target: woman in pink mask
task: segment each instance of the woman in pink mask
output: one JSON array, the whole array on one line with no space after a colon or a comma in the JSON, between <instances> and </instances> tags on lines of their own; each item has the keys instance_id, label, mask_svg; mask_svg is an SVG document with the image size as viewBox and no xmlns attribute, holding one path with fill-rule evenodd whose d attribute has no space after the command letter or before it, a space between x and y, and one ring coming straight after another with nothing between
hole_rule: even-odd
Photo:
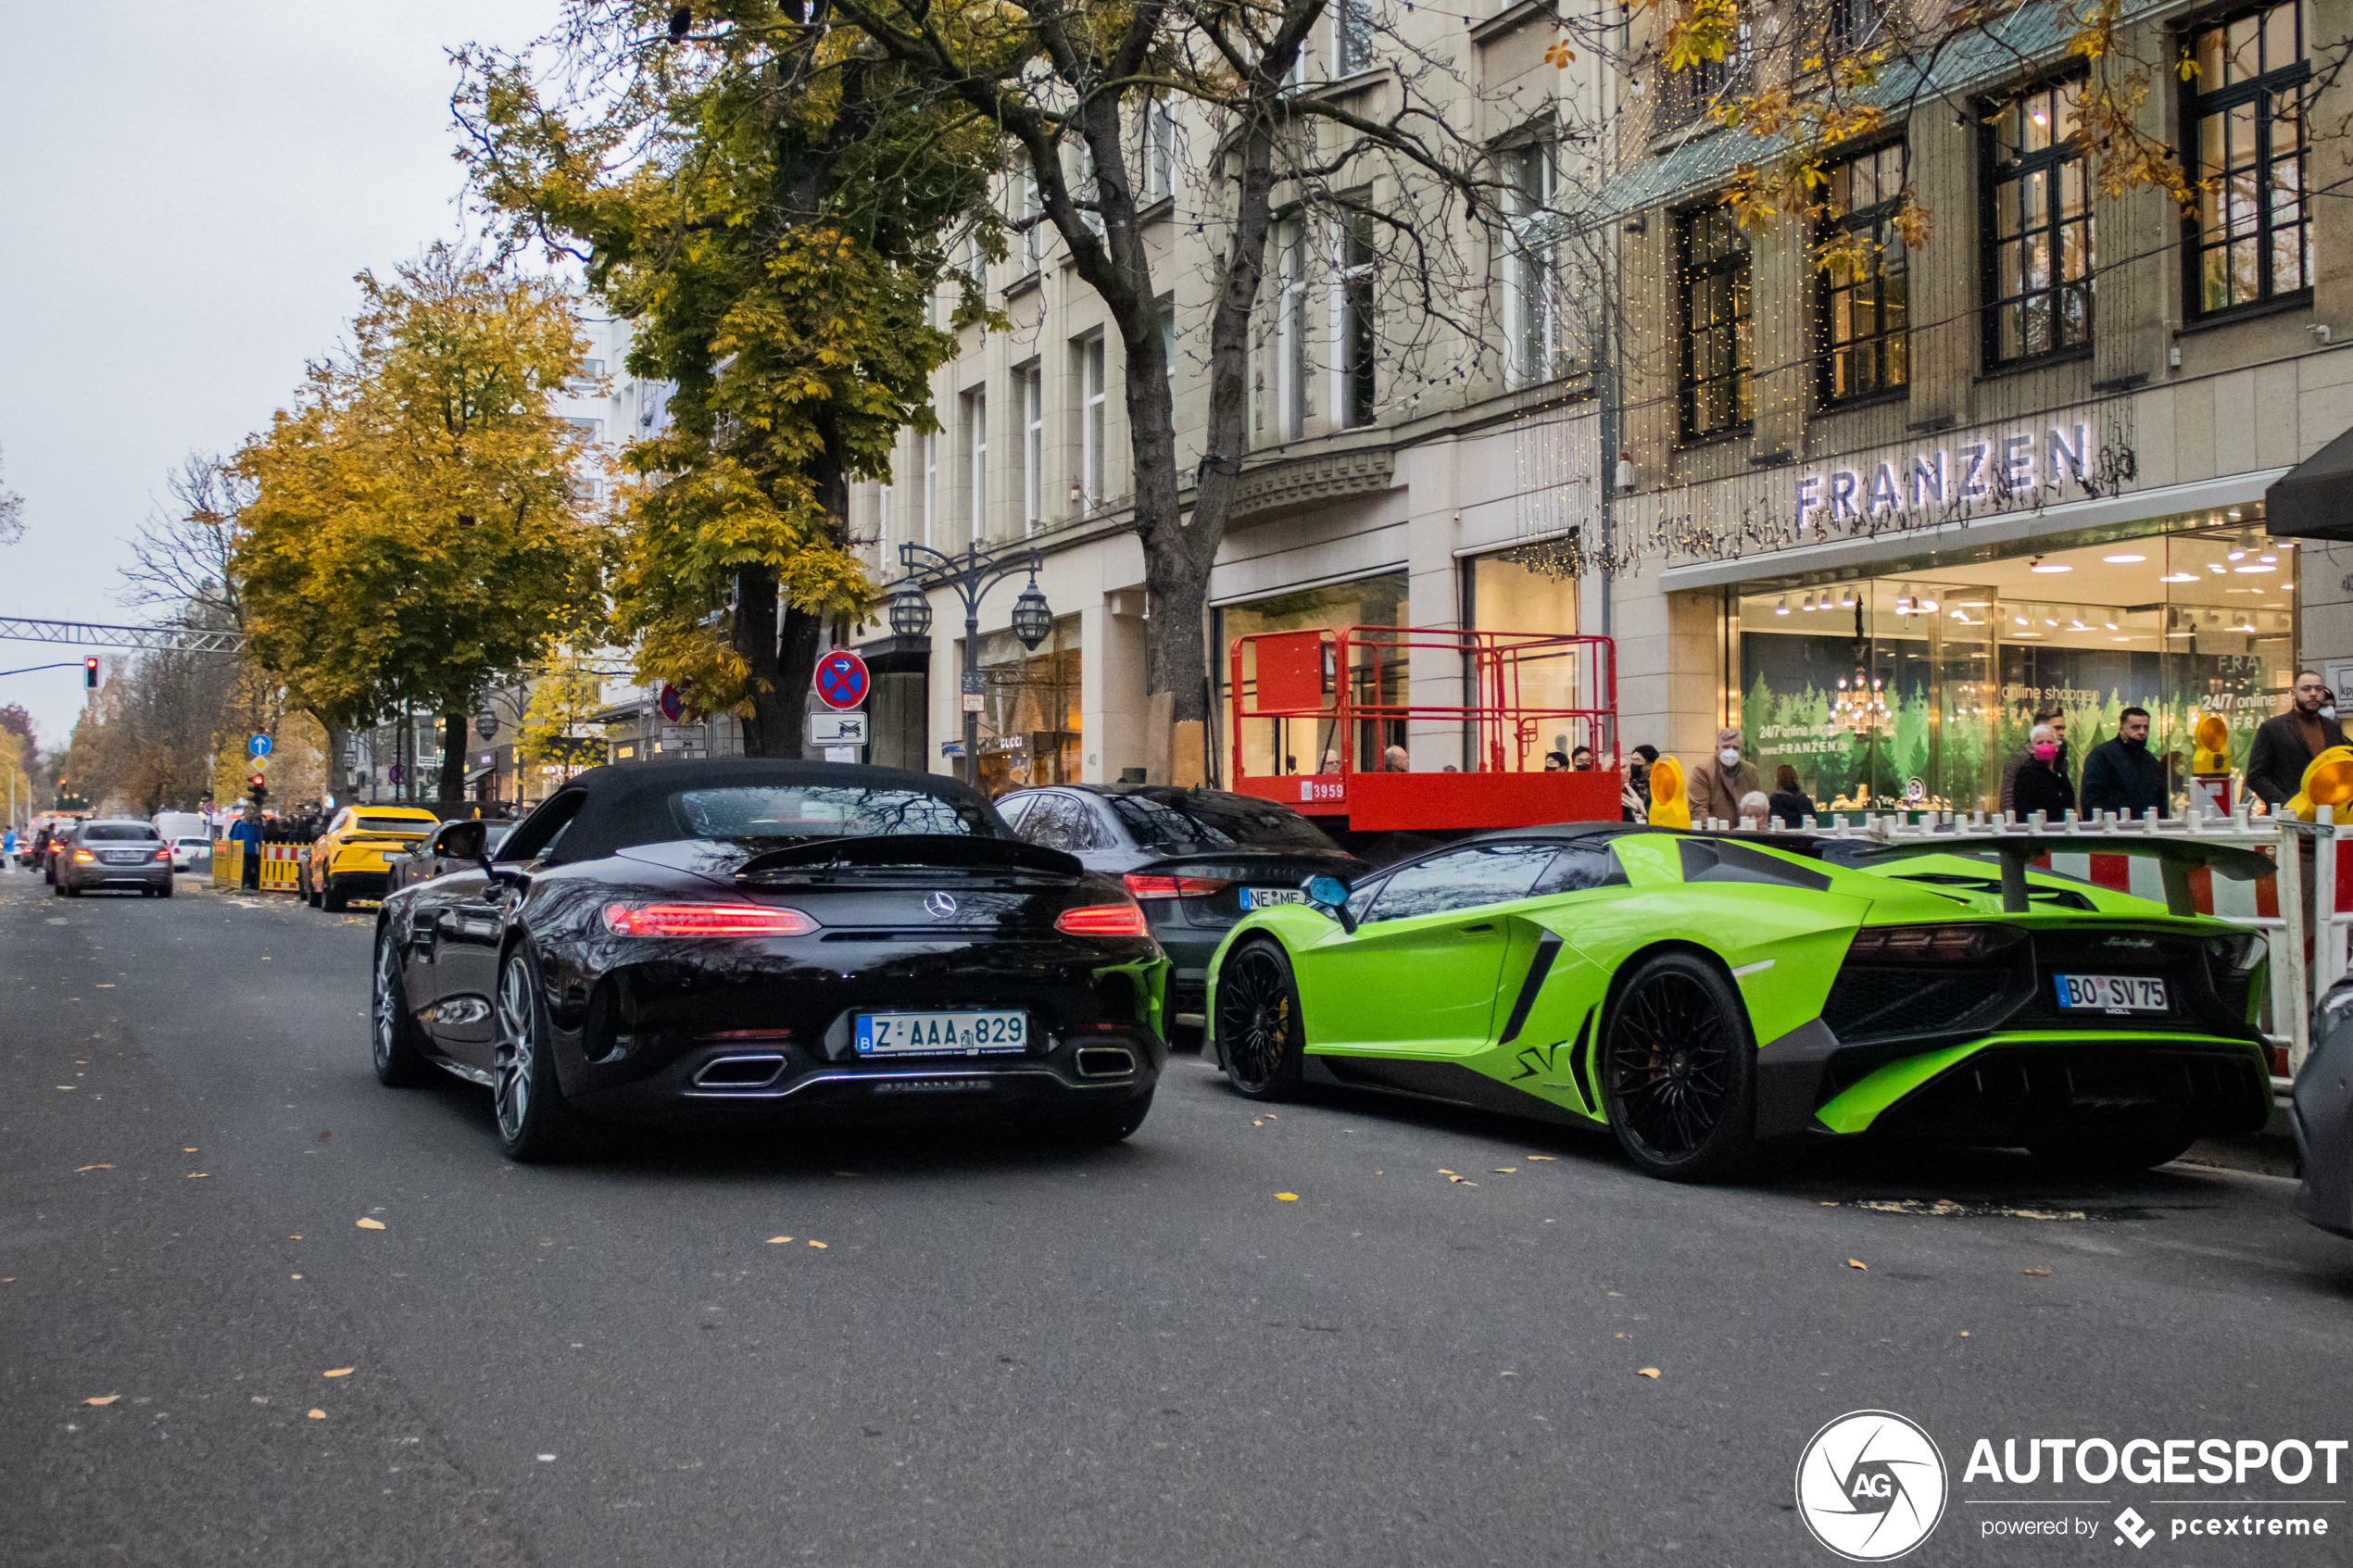
<instances>
[{"instance_id":1,"label":"woman in pink mask","mask_svg":"<svg viewBox=\"0 0 2353 1568\"><path fill-rule=\"evenodd\" d=\"M2057 734L2047 725L2037 724L2030 735L2031 759L2019 770L2013 795L2015 815L2022 822L2039 810L2047 822L2058 822L2065 813L2076 809L2077 798L2073 784L2059 767Z\"/></svg>"}]
</instances>

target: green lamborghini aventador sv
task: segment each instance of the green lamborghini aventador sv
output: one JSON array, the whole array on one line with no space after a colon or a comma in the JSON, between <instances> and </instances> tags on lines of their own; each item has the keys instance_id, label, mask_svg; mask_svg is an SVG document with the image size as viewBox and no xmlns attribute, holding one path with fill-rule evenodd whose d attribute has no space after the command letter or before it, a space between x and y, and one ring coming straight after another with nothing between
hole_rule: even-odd
<instances>
[{"instance_id":1,"label":"green lamborghini aventador sv","mask_svg":"<svg viewBox=\"0 0 2353 1568\"><path fill-rule=\"evenodd\" d=\"M1211 962L1212 1048L1235 1088L1252 1098L1280 1098L1313 1082L1399 1090L1563 1122L1607 1124L1638 1168L1670 1180L1715 1180L1738 1173L1761 1143L1869 1134L2027 1148L2045 1159L2093 1168L2137 1169L2171 1160L2202 1134L2259 1129L2271 1109L2266 1050L2252 1020L2265 949L2259 935L2190 910L2190 870L2243 878L2269 873L2270 862L2246 851L2158 840L2112 847L2164 861L2167 905L2030 868L2053 844L2020 835L1955 844L1674 832L1640 826L1575 824L1484 834L1347 884L1319 876L1302 902L1255 911L1234 928Z\"/></svg>"}]
</instances>

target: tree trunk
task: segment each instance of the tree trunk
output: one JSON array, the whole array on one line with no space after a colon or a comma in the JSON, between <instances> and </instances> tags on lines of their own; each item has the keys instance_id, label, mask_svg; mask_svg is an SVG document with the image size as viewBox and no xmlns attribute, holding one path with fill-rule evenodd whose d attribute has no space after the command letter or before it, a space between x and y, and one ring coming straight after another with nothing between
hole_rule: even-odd
<instances>
[{"instance_id":1,"label":"tree trunk","mask_svg":"<svg viewBox=\"0 0 2353 1568\"><path fill-rule=\"evenodd\" d=\"M334 720L314 713L326 736L325 793L340 804L346 803L347 784L345 756L349 738L348 727Z\"/></svg>"},{"instance_id":2,"label":"tree trunk","mask_svg":"<svg viewBox=\"0 0 2353 1568\"><path fill-rule=\"evenodd\" d=\"M779 668L777 626L778 585L773 573L762 566L746 566L737 571L731 645L749 669L748 696L752 711L741 721L745 755L760 757L798 757L797 734L798 705L786 701L786 677Z\"/></svg>"},{"instance_id":3,"label":"tree trunk","mask_svg":"<svg viewBox=\"0 0 2353 1568\"><path fill-rule=\"evenodd\" d=\"M441 722L443 754L439 782L438 801L444 805L456 805L464 799L464 779L466 771L468 720L464 712L453 711L443 714Z\"/></svg>"}]
</instances>

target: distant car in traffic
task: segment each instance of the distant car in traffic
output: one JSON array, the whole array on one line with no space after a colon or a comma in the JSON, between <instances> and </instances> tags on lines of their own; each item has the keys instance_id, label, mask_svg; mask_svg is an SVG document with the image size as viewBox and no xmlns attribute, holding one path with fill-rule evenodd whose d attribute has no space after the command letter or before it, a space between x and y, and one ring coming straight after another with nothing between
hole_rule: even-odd
<instances>
[{"instance_id":1,"label":"distant car in traffic","mask_svg":"<svg viewBox=\"0 0 2353 1568\"><path fill-rule=\"evenodd\" d=\"M439 820L432 810L413 807L364 805L340 808L322 834L307 846L297 863L297 891L313 908L340 912L353 897L381 897L390 885L390 868L432 834Z\"/></svg>"},{"instance_id":2,"label":"distant car in traffic","mask_svg":"<svg viewBox=\"0 0 2353 1568\"><path fill-rule=\"evenodd\" d=\"M171 863L175 871L183 872L208 870L211 857L211 845L208 836L196 834L180 836L170 841Z\"/></svg>"},{"instance_id":3,"label":"distant car in traffic","mask_svg":"<svg viewBox=\"0 0 2353 1568\"><path fill-rule=\"evenodd\" d=\"M1170 986L1173 1021L1202 1026L1208 962L1227 932L1251 910L1302 901L1304 880L1320 874L1353 879L1372 870L1290 807L1240 794L1178 786L1078 784L1032 788L1010 793L997 802L999 810L1026 841L1074 855L1090 870L1117 873L1144 909L1149 926L1175 965Z\"/></svg>"},{"instance_id":4,"label":"distant car in traffic","mask_svg":"<svg viewBox=\"0 0 2353 1568\"><path fill-rule=\"evenodd\" d=\"M387 863L388 882L387 894L455 870L477 868L484 855L496 850L511 830L511 823L471 820L445 822L427 838Z\"/></svg>"},{"instance_id":5,"label":"distant car in traffic","mask_svg":"<svg viewBox=\"0 0 2353 1568\"><path fill-rule=\"evenodd\" d=\"M59 896L77 897L89 890L109 888L138 891L144 896L171 897L174 884L170 848L148 822L133 820L101 820L83 822L60 843L54 888Z\"/></svg>"},{"instance_id":6,"label":"distant car in traffic","mask_svg":"<svg viewBox=\"0 0 2353 1568\"><path fill-rule=\"evenodd\" d=\"M882 768L740 758L600 766L570 781L506 837L488 870L459 871L392 893L377 918L371 1009L374 1068L386 1085L432 1081L437 1068L494 1089L498 1143L515 1160L560 1157L587 1115L635 1119L710 1116L816 1122L983 1114L1016 1118L1063 1136L1112 1141L1130 1135L1145 1119L1166 1053L1160 1024L1168 963L1119 878L1089 872L1074 857L1021 842L980 795L949 777Z\"/></svg>"},{"instance_id":7,"label":"distant car in traffic","mask_svg":"<svg viewBox=\"0 0 2353 1568\"><path fill-rule=\"evenodd\" d=\"M2328 989L2315 1011L2309 1049L2292 1088L2289 1119L2303 1176L2295 1202L2296 1212L2314 1225L2353 1238L2353 974L2347 974Z\"/></svg>"}]
</instances>

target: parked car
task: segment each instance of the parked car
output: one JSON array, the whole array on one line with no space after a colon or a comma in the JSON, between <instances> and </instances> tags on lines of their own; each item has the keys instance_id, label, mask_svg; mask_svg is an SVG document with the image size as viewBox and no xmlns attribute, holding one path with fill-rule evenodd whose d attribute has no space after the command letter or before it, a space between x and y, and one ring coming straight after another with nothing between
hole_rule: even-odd
<instances>
[{"instance_id":1,"label":"parked car","mask_svg":"<svg viewBox=\"0 0 2353 1568\"><path fill-rule=\"evenodd\" d=\"M174 870L180 872L208 871L212 853L210 837L201 834L179 836L170 841L171 861Z\"/></svg>"},{"instance_id":2,"label":"parked car","mask_svg":"<svg viewBox=\"0 0 2353 1568\"><path fill-rule=\"evenodd\" d=\"M1144 909L1151 930L1175 964L1170 985L1173 1022L1202 1027L1208 961L1227 930L1250 910L1304 900L1302 884L1311 875L1361 876L1372 868L1334 843L1322 830L1288 806L1235 793L1174 786L1080 784L1014 791L998 800L999 810L1026 841L1076 856L1089 870L1118 873Z\"/></svg>"},{"instance_id":3,"label":"parked car","mask_svg":"<svg viewBox=\"0 0 2353 1568\"><path fill-rule=\"evenodd\" d=\"M82 818L56 817L47 821L36 836L35 852L41 861L44 881L54 887L57 884L59 861L67 850L71 834L80 824Z\"/></svg>"},{"instance_id":4,"label":"parked car","mask_svg":"<svg viewBox=\"0 0 2353 1568\"><path fill-rule=\"evenodd\" d=\"M467 820L443 823L430 837L387 863L388 895L409 885L432 879L456 870L478 868L483 856L495 851L512 829L510 822Z\"/></svg>"},{"instance_id":5,"label":"parked car","mask_svg":"<svg viewBox=\"0 0 2353 1568\"><path fill-rule=\"evenodd\" d=\"M560 1157L585 1116L814 1122L986 1114L1023 1119L1063 1137L1118 1140L1142 1124L1167 1053L1159 1030L1167 963L1119 880L1015 838L985 799L957 780L893 769L732 757L597 767L568 782L504 840L493 863L407 886L387 897L377 920L371 1010L374 1070L387 1085L434 1081L441 1070L494 1089L499 1146L513 1160Z\"/></svg>"},{"instance_id":6,"label":"parked car","mask_svg":"<svg viewBox=\"0 0 2353 1568\"><path fill-rule=\"evenodd\" d=\"M170 848L148 822L133 820L101 820L82 822L69 837L61 839L54 888L58 896L78 897L87 890L105 888L136 889L144 896L171 897L174 884Z\"/></svg>"},{"instance_id":7,"label":"parked car","mask_svg":"<svg viewBox=\"0 0 2353 1568\"><path fill-rule=\"evenodd\" d=\"M432 810L411 807L367 805L341 807L320 836L308 844L297 864L297 892L314 908L339 912L352 897L383 897L389 886L389 867L432 834L439 820Z\"/></svg>"},{"instance_id":8,"label":"parked car","mask_svg":"<svg viewBox=\"0 0 2353 1568\"><path fill-rule=\"evenodd\" d=\"M1214 960L1212 1048L1237 1091L1280 1099L1315 1082L1402 1091L1612 1130L1635 1167L1668 1180L1718 1180L1745 1169L1757 1144L1865 1135L2024 1148L2064 1168L2131 1172L2174 1159L2200 1135L2259 1130L2271 1111L2268 1049L2251 1017L2266 951L2261 935L2191 910L2184 865L2243 880L2271 874L2271 862L2244 849L2150 839L2125 852L2168 860L2171 906L2029 868L2053 841L2013 837L1997 848L1683 833L1617 824L1574 824L1489 832L1355 882L1317 878L1308 902L1245 916Z\"/></svg>"},{"instance_id":9,"label":"parked car","mask_svg":"<svg viewBox=\"0 0 2353 1568\"><path fill-rule=\"evenodd\" d=\"M2289 1117L2303 1176L2295 1202L2296 1212L2314 1225L2353 1238L2353 973L2332 985L2315 1010L2310 1047L2293 1086Z\"/></svg>"}]
</instances>

